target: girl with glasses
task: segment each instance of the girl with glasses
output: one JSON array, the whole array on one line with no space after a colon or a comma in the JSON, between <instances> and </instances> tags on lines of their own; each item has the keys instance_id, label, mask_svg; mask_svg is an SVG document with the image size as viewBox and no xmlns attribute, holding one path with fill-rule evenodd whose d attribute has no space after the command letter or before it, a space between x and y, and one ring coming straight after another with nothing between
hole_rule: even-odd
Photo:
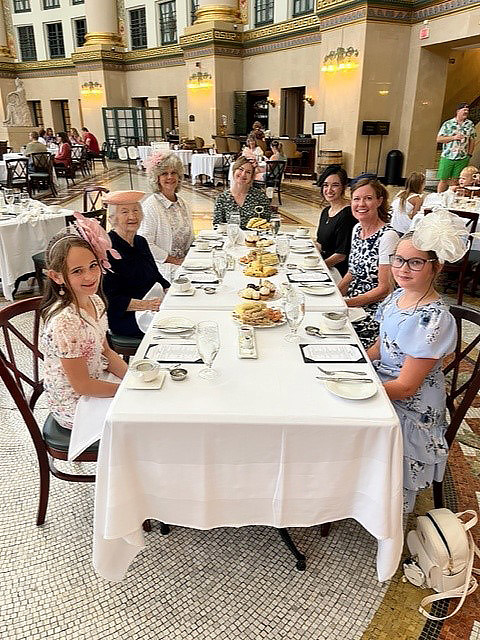
<instances>
[{"instance_id":1,"label":"girl with glasses","mask_svg":"<svg viewBox=\"0 0 480 640\"><path fill-rule=\"evenodd\" d=\"M402 429L404 448L404 507L406 512L413 511L417 491L430 486L433 481L442 481L448 455L448 447L444 436L447 428L445 409L445 383L442 370L443 358L455 349L457 335L455 322L447 307L435 289L435 281L445 260L456 261L464 255L467 246L459 238L452 242L454 226L450 218L458 218L446 212L432 213L423 220L416 231L403 236L390 259L392 275L398 287L378 308L376 318L380 325L380 334L374 345L367 352L398 415Z\"/></svg>"}]
</instances>

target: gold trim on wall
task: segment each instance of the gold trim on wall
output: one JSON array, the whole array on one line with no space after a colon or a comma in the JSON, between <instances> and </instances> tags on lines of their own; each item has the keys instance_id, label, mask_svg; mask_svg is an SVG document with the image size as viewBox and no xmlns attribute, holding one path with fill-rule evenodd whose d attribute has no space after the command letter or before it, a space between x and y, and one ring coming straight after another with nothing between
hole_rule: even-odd
<instances>
[{"instance_id":1,"label":"gold trim on wall","mask_svg":"<svg viewBox=\"0 0 480 640\"><path fill-rule=\"evenodd\" d=\"M74 66L72 59L68 58L63 59L45 60L40 61L24 62L20 62L14 63L15 70L19 72L29 71L33 71L45 69L62 68L73 68Z\"/></svg>"},{"instance_id":2,"label":"gold trim on wall","mask_svg":"<svg viewBox=\"0 0 480 640\"><path fill-rule=\"evenodd\" d=\"M195 24L206 22L217 21L229 22L236 23L240 22L240 15L238 9L235 7L223 5L204 5L198 7L195 12Z\"/></svg>"},{"instance_id":3,"label":"gold trim on wall","mask_svg":"<svg viewBox=\"0 0 480 640\"><path fill-rule=\"evenodd\" d=\"M0 56L3 57L14 58L14 57L9 47L10 46L4 45L6 46L0 45Z\"/></svg>"},{"instance_id":4,"label":"gold trim on wall","mask_svg":"<svg viewBox=\"0 0 480 640\"><path fill-rule=\"evenodd\" d=\"M244 42L249 42L267 37L274 37L289 34L295 34L308 28L315 27L320 28L320 21L317 15L309 15L304 17L293 19L244 32L243 37Z\"/></svg>"}]
</instances>

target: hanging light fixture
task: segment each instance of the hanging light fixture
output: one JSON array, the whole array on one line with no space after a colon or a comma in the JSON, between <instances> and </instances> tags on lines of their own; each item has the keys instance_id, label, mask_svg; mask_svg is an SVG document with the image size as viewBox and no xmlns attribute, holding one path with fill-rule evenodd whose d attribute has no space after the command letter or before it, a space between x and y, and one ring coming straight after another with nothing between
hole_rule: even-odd
<instances>
[{"instance_id":1,"label":"hanging light fixture","mask_svg":"<svg viewBox=\"0 0 480 640\"><path fill-rule=\"evenodd\" d=\"M89 81L89 82L82 83L80 93L85 96L99 95L103 92L103 87L100 83L96 82Z\"/></svg>"},{"instance_id":2,"label":"hanging light fixture","mask_svg":"<svg viewBox=\"0 0 480 640\"><path fill-rule=\"evenodd\" d=\"M324 58L323 65L321 68L321 72L326 72L347 71L358 67L358 61L359 51L351 47L346 48L342 47L338 47L335 51L330 51Z\"/></svg>"},{"instance_id":3,"label":"hanging light fixture","mask_svg":"<svg viewBox=\"0 0 480 640\"><path fill-rule=\"evenodd\" d=\"M187 87L191 89L208 88L212 86L212 76L207 72L203 72L199 71L190 75L189 80Z\"/></svg>"}]
</instances>

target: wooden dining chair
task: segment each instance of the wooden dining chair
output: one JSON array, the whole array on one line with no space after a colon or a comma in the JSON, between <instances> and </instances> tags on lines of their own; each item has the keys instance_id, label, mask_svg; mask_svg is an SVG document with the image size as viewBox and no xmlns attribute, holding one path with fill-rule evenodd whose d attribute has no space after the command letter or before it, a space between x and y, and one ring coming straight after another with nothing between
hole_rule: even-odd
<instances>
[{"instance_id":1,"label":"wooden dining chair","mask_svg":"<svg viewBox=\"0 0 480 640\"><path fill-rule=\"evenodd\" d=\"M43 391L43 382L40 378L40 361L44 359L39 347L39 336L40 318L39 309L41 298L35 297L10 304L0 310L0 327L2 331L5 345L0 351L0 376L12 398L29 432L36 453L40 477L40 492L36 523L41 526L45 520L49 494L50 474L62 480L73 482L95 482L95 475L65 473L55 466L55 460L67 460L71 431L60 426L50 413L41 428L34 414L35 406ZM97 461L98 443L95 443L77 458L75 462L92 462ZM23 334L18 327L17 318L27 319L27 314L32 317L31 330L28 336ZM30 353L28 358L24 357L25 350Z\"/></svg>"},{"instance_id":2,"label":"wooden dining chair","mask_svg":"<svg viewBox=\"0 0 480 640\"><path fill-rule=\"evenodd\" d=\"M29 432L36 453L40 477L40 491L36 525L44 525L49 497L50 474L59 479L70 482L95 482L95 474L73 474L62 471L54 464L56 460L67 461L71 430L61 427L50 413L41 428L34 414L35 407L43 391L43 381L40 377L40 363L43 359L39 344L40 322L40 308L41 297L35 297L10 304L0 310L0 328L3 334L4 346L0 351L0 377L11 396ZM99 442L95 442L76 458L74 462L97 462ZM161 535L167 535L170 531L169 525L160 522ZM145 531L151 531L151 521L147 520L142 524ZM19 324L30 327L28 334L20 332ZM27 350L28 357L24 356Z\"/></svg>"},{"instance_id":3,"label":"wooden dining chair","mask_svg":"<svg viewBox=\"0 0 480 640\"><path fill-rule=\"evenodd\" d=\"M450 310L455 319L457 327L457 341L455 351L452 357L443 369L447 384L447 395L446 400L449 417L449 424L445 437L450 450L459 428L467 412L480 389L480 351L478 347L480 340L480 311L456 305L451 305ZM443 506L443 482L433 481L434 507L439 508ZM470 340L467 336L474 333L474 337ZM466 333L466 323L469 323L467 335ZM476 328L472 333L472 324Z\"/></svg>"},{"instance_id":4,"label":"wooden dining chair","mask_svg":"<svg viewBox=\"0 0 480 640\"><path fill-rule=\"evenodd\" d=\"M102 199L103 195L109 192L108 188L101 186L95 186L91 187L84 188L83 193L83 213L92 212L106 209L103 205Z\"/></svg>"},{"instance_id":5,"label":"wooden dining chair","mask_svg":"<svg viewBox=\"0 0 480 640\"><path fill-rule=\"evenodd\" d=\"M452 287L457 291L457 305L462 305L466 280L469 269L469 255L472 242L471 237L468 242L468 250L464 257L460 261L453 263L449 262L445 262L442 269L442 278L445 292ZM479 215L478 212L449 209L450 212L457 215L465 220L467 229L470 233L474 233L477 228Z\"/></svg>"}]
</instances>

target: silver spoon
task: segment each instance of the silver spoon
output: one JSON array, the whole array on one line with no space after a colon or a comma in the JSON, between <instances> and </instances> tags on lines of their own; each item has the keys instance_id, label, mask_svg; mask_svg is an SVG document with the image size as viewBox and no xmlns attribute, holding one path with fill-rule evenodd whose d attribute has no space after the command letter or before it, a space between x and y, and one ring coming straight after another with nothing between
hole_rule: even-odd
<instances>
[{"instance_id":1,"label":"silver spoon","mask_svg":"<svg viewBox=\"0 0 480 640\"><path fill-rule=\"evenodd\" d=\"M337 369L333 371L332 370L328 371L317 365L317 367L321 373L325 374L325 375L329 376L339 373L354 374L360 376L365 376L368 374L362 371L346 370L339 370Z\"/></svg>"},{"instance_id":2,"label":"silver spoon","mask_svg":"<svg viewBox=\"0 0 480 640\"><path fill-rule=\"evenodd\" d=\"M352 338L351 334L347 333L325 333L321 332L319 328L312 326L305 327L305 332L309 335L323 338L330 337L345 337Z\"/></svg>"}]
</instances>

